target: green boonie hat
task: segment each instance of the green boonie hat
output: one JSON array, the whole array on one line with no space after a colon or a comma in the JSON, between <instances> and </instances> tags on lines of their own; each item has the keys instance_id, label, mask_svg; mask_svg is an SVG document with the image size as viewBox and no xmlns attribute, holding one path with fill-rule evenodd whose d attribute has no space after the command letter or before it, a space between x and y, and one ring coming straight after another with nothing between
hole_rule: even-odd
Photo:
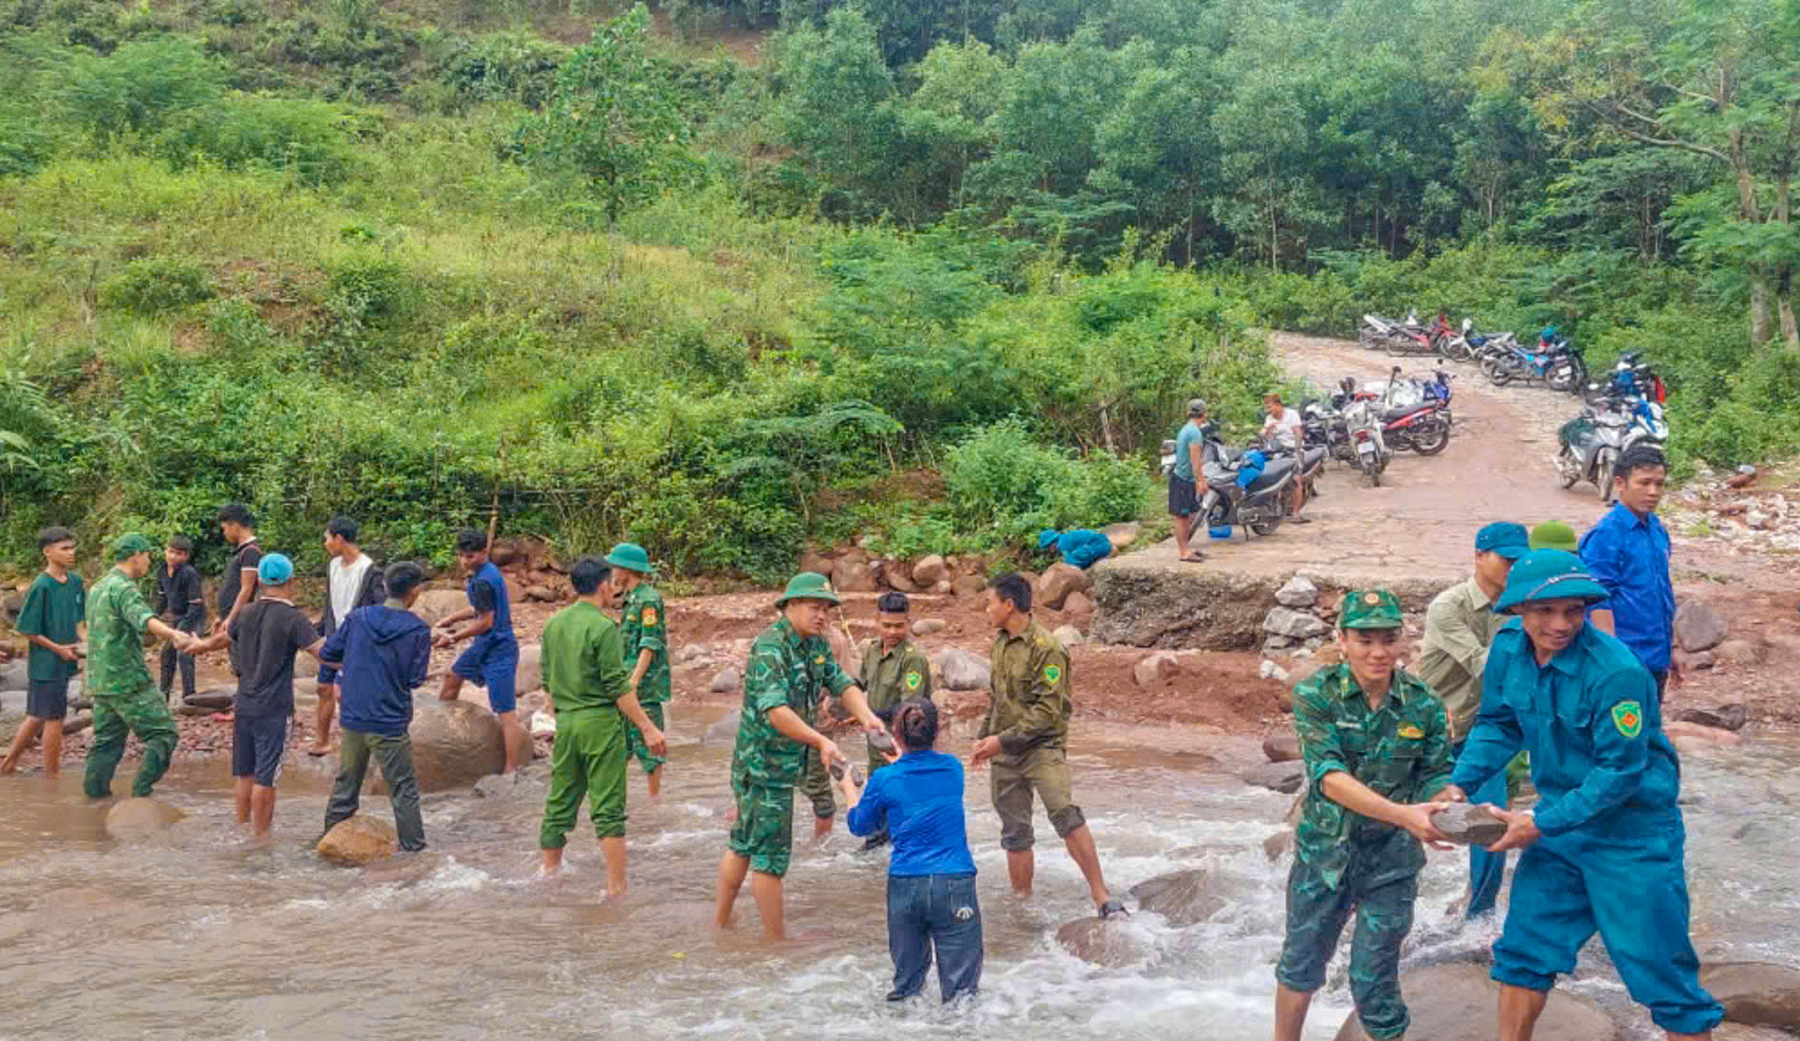
<instances>
[{"instance_id":1,"label":"green boonie hat","mask_svg":"<svg viewBox=\"0 0 1800 1041\"><path fill-rule=\"evenodd\" d=\"M1396 595L1387 589L1353 590L1346 592L1340 605L1338 621L1338 629L1397 629L1404 625L1401 605Z\"/></svg>"},{"instance_id":2,"label":"green boonie hat","mask_svg":"<svg viewBox=\"0 0 1800 1041\"><path fill-rule=\"evenodd\" d=\"M651 565L646 551L638 544L623 542L616 545L604 559L608 565L646 574L651 573L653 569Z\"/></svg>"},{"instance_id":3,"label":"green boonie hat","mask_svg":"<svg viewBox=\"0 0 1800 1041\"><path fill-rule=\"evenodd\" d=\"M1517 562L1509 573L1505 589L1492 608L1496 613L1505 612L1520 604L1533 601L1572 598L1596 602L1607 599L1609 592L1586 571L1579 557L1559 549L1539 549L1531 552Z\"/></svg>"},{"instance_id":4,"label":"green boonie hat","mask_svg":"<svg viewBox=\"0 0 1800 1041\"><path fill-rule=\"evenodd\" d=\"M1529 537L1530 549L1556 549L1571 553L1578 553L1578 540L1575 532L1570 525L1559 521L1546 521L1532 528Z\"/></svg>"},{"instance_id":5,"label":"green boonie hat","mask_svg":"<svg viewBox=\"0 0 1800 1041\"><path fill-rule=\"evenodd\" d=\"M115 539L111 546L114 562L122 561L139 553L152 552L157 548L148 538L141 534L133 532L122 535Z\"/></svg>"},{"instance_id":6,"label":"green boonie hat","mask_svg":"<svg viewBox=\"0 0 1800 1041\"><path fill-rule=\"evenodd\" d=\"M833 605L841 605L841 600L831 588L829 580L826 576L813 572L802 572L790 580L781 598L776 601L775 606L779 609L785 607L789 601L801 599L812 599L825 601Z\"/></svg>"}]
</instances>

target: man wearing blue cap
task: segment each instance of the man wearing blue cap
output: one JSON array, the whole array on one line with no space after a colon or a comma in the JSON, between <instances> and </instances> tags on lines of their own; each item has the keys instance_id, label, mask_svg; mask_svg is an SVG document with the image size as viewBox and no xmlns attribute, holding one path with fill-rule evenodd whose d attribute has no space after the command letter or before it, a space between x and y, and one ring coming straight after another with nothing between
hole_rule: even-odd
<instances>
[{"instance_id":1,"label":"man wearing blue cap","mask_svg":"<svg viewBox=\"0 0 1800 1041\"><path fill-rule=\"evenodd\" d=\"M1521 524L1497 521L1482 528L1476 535L1473 574L1469 579L1447 589L1434 598L1427 611L1418 676L1433 689L1448 711L1454 754L1459 757L1480 705L1483 673L1490 645L1505 619L1490 608L1502 593L1513 563L1529 551L1528 533ZM1470 846L1470 888L1465 913L1471 917L1493 911L1504 876L1506 857ZM1494 775L1473 797L1477 801L1504 805L1508 799L1505 772Z\"/></svg>"},{"instance_id":2,"label":"man wearing blue cap","mask_svg":"<svg viewBox=\"0 0 1800 1041\"><path fill-rule=\"evenodd\" d=\"M253 823L254 838L261 839L269 835L275 803L275 791L294 707L293 684L295 657L302 650L318 660L324 641L313 622L291 601L292 561L282 553L262 555L257 565L258 598L234 616L225 630L202 642L197 650L211 650L231 645L238 665L240 682L233 723L232 771L236 784L236 812L238 824Z\"/></svg>"},{"instance_id":3,"label":"man wearing blue cap","mask_svg":"<svg viewBox=\"0 0 1800 1041\"><path fill-rule=\"evenodd\" d=\"M1684 836L1676 755L1663 731L1655 683L1628 647L1588 622L1588 610L1609 594L1572 553L1544 548L1530 553L1514 564L1494 611L1518 615L1496 635L1485 666L1480 714L1452 775L1452 797L1477 789L1523 749L1529 751L1532 779L1541 797L1535 807L1515 813L1495 808L1508 830L1489 850L1523 849L1504 931L1494 946L1492 977L1500 983L1499 1032L1500 1041L1529 1041L1557 975L1573 970L1578 951L1597 930L1627 989L1671 1039L1706 1039L1724 1011L1698 983L1698 961L1689 939L1689 905L1683 870Z\"/></svg>"}]
</instances>

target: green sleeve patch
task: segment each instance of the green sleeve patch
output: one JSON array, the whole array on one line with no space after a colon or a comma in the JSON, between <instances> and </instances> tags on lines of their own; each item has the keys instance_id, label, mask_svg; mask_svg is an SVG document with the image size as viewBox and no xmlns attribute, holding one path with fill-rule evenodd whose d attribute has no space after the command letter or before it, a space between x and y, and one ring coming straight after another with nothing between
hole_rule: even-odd
<instances>
[{"instance_id":1,"label":"green sleeve patch","mask_svg":"<svg viewBox=\"0 0 1800 1041\"><path fill-rule=\"evenodd\" d=\"M1642 713L1639 701L1623 701L1612 708L1612 718L1619 733L1627 739L1635 739L1642 731Z\"/></svg>"},{"instance_id":2,"label":"green sleeve patch","mask_svg":"<svg viewBox=\"0 0 1800 1041\"><path fill-rule=\"evenodd\" d=\"M1053 663L1045 666L1043 675L1046 681L1053 685L1059 682L1063 674L1060 666Z\"/></svg>"}]
</instances>

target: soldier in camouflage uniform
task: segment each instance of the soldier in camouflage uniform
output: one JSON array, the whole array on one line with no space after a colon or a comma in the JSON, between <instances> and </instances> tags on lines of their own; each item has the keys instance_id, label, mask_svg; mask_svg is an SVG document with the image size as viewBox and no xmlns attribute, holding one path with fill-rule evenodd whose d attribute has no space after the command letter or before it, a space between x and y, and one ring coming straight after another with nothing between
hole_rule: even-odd
<instances>
[{"instance_id":1,"label":"soldier in camouflage uniform","mask_svg":"<svg viewBox=\"0 0 1800 1041\"><path fill-rule=\"evenodd\" d=\"M629 684L647 718L660 730L666 730L665 704L671 699L671 688L666 608L660 593L648 582L652 569L645 549L633 543L619 543L604 559L612 568L612 592L623 601L622 629L625 661L633 665ZM628 721L626 732L628 755L638 759L647 775L648 793L653 800L659 796L665 758L651 753L639 728Z\"/></svg>"},{"instance_id":2,"label":"soldier in camouflage uniform","mask_svg":"<svg viewBox=\"0 0 1800 1041\"><path fill-rule=\"evenodd\" d=\"M1353 911L1357 918L1348 977L1363 1030L1376 1041L1403 1037L1410 1019L1400 993L1398 970L1401 945L1412 924L1418 873L1426 860L1420 840L1441 843L1444 839L1429 814L1454 796L1447 788L1452 767L1449 724L1443 705L1424 682L1396 668L1396 644L1404 624L1398 599L1389 590L1346 592L1339 614L1339 639L1346 663L1324 668L1295 688L1295 723L1309 784L1296 834L1295 859L1288 883L1286 938L1277 970L1275 1041L1299 1041L1311 996L1321 985L1343 928Z\"/></svg>"},{"instance_id":3,"label":"soldier in camouflage uniform","mask_svg":"<svg viewBox=\"0 0 1800 1041\"><path fill-rule=\"evenodd\" d=\"M809 748L825 767L846 759L835 744L812 727L825 691L837 694L850 713L869 730L886 732L858 686L839 667L825 638L829 607L841 603L824 576L807 571L791 580L776 606L783 616L753 642L745 672L744 702L730 771L737 815L719 871L715 922L722 928L730 927L733 904L747 874L753 874L752 887L766 938L785 938L782 880L789 866L794 788L804 774Z\"/></svg>"},{"instance_id":4,"label":"soldier in camouflage uniform","mask_svg":"<svg viewBox=\"0 0 1800 1041\"><path fill-rule=\"evenodd\" d=\"M1090 886L1090 894L1102 918L1125 913L1124 905L1112 898L1103 877L1094 839L1079 806L1074 803L1066 753L1067 732L1072 709L1068 654L1056 638L1030 617L1032 587L1022 576L1008 573L995 579L988 590L987 617L999 630L990 655L992 701L970 759L973 768L992 760L992 798L1002 824L1001 843L1007 854L1009 877L1015 893L1030 894L1034 872L1033 794L1043 801L1049 820Z\"/></svg>"},{"instance_id":5,"label":"soldier in camouflage uniform","mask_svg":"<svg viewBox=\"0 0 1800 1041\"><path fill-rule=\"evenodd\" d=\"M170 642L180 651L188 651L197 641L158 619L144 599L137 585L149 572L154 544L142 534L132 533L117 538L111 546L115 565L88 593L86 618L89 644L86 690L93 703L93 740L87 760L84 790L91 799L110 796L112 777L123 756L128 736L135 733L144 746L144 759L132 785L132 796L147 797L166 770L179 736L173 718L146 665L142 637L145 631Z\"/></svg>"},{"instance_id":6,"label":"soldier in camouflage uniform","mask_svg":"<svg viewBox=\"0 0 1800 1041\"><path fill-rule=\"evenodd\" d=\"M924 652L909 640L910 602L904 593L888 592L877 602L877 621L881 636L870 640L862 647L859 684L866 693L871 708L884 723L892 724L892 714L904 700L930 700L932 690L929 661ZM888 756L871 745L868 749L869 776L889 764ZM888 831L884 826L866 840L864 850L876 849L888 842Z\"/></svg>"}]
</instances>

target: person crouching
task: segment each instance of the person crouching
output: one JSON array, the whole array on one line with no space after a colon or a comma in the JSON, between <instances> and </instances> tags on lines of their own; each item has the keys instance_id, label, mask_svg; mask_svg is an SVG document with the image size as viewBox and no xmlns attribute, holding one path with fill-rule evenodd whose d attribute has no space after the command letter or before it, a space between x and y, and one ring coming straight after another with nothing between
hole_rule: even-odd
<instances>
[{"instance_id":1,"label":"person crouching","mask_svg":"<svg viewBox=\"0 0 1800 1041\"><path fill-rule=\"evenodd\" d=\"M859 788L854 771L846 770L840 783L849 807L848 826L852 834L865 837L885 828L892 844L887 895L887 916L890 952L895 966L895 982L887 1000L900 1001L921 991L935 951L942 999L946 1002L978 988L983 959L981 918L975 887L976 870L966 837L963 766L956 757L932 750L939 729L936 705L926 699L905 702L896 710L892 730L900 755L895 763L872 776L866 788Z\"/></svg>"}]
</instances>

